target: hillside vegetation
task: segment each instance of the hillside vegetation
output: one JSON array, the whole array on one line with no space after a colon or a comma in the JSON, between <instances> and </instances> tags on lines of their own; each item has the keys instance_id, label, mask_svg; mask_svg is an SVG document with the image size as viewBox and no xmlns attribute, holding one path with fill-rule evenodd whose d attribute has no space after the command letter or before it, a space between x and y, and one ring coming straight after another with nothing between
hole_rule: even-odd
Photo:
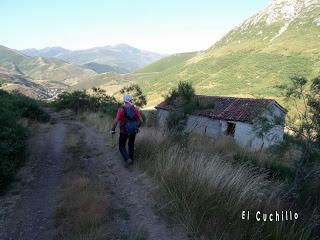
<instances>
[{"instance_id":1,"label":"hillside vegetation","mask_svg":"<svg viewBox=\"0 0 320 240\"><path fill-rule=\"evenodd\" d=\"M40 103L35 100L29 98L18 94L10 94L4 91L0 90L0 146L0 193L5 190L5 189L12 180L17 169L24 161L26 152L26 142L28 134L26 126L22 124L22 119L25 118L40 121L49 121L49 116L43 109Z\"/></svg>"},{"instance_id":2,"label":"hillside vegetation","mask_svg":"<svg viewBox=\"0 0 320 240\"><path fill-rule=\"evenodd\" d=\"M145 67L141 68L136 71L136 73L146 73L161 72L173 67L179 66L180 64L184 64L184 62L197 55L198 54L200 54L197 52L192 52L188 53L182 53L176 54L166 57L163 58Z\"/></svg>"}]
</instances>

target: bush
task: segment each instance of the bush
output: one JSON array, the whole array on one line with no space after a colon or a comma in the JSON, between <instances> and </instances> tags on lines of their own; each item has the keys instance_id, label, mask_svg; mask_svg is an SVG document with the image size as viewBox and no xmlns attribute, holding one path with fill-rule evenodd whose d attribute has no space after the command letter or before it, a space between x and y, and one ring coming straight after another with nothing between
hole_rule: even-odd
<instances>
[{"instance_id":1,"label":"bush","mask_svg":"<svg viewBox=\"0 0 320 240\"><path fill-rule=\"evenodd\" d=\"M170 111L169 116L167 120L167 128L171 131L173 131L179 135L181 134L186 135L185 129L187 124L188 116L196 111L212 108L214 108L214 103L210 102L201 101L197 98L195 94L195 90L190 83L181 81L179 83L177 88L172 89L169 93L165 98L165 101L169 104L175 107L177 109L174 111Z\"/></svg>"},{"instance_id":2,"label":"bush","mask_svg":"<svg viewBox=\"0 0 320 240\"><path fill-rule=\"evenodd\" d=\"M136 106L143 108L147 103L146 97L144 96L142 91L138 84L133 84L122 88L120 91L121 94L131 95Z\"/></svg>"},{"instance_id":3,"label":"bush","mask_svg":"<svg viewBox=\"0 0 320 240\"><path fill-rule=\"evenodd\" d=\"M88 94L86 90L80 91L75 91L71 93L67 92L60 94L53 104L58 110L65 109L71 109L77 113L85 111L98 112L102 112L107 114L114 115L117 111L120 105L115 98L107 95L104 90L97 88L93 88L93 94Z\"/></svg>"},{"instance_id":4,"label":"bush","mask_svg":"<svg viewBox=\"0 0 320 240\"><path fill-rule=\"evenodd\" d=\"M12 180L17 169L22 163L25 157L26 148L27 130L20 122L20 118L28 118L40 121L49 121L49 115L43 109L41 105L38 101L29 98L15 93L11 94L4 91L0 90L0 145L0 192L3 192Z\"/></svg>"}]
</instances>

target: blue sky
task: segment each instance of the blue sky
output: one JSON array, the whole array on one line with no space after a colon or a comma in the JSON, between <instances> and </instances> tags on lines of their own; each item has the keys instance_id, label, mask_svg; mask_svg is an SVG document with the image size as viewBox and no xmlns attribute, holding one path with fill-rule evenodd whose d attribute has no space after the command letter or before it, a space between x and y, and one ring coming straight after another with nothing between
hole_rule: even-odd
<instances>
[{"instance_id":1,"label":"blue sky","mask_svg":"<svg viewBox=\"0 0 320 240\"><path fill-rule=\"evenodd\" d=\"M81 49L93 47L125 43L142 49L171 54L171 53L192 51L206 49L235 26L265 7L269 0L199 0L195 1L181 0L101 0L53 0L49 1L43 0L0 0L0 7L1 12L0 21L0 44L12 48L20 49L29 48L41 48L51 46L60 46L71 49Z\"/></svg>"}]
</instances>

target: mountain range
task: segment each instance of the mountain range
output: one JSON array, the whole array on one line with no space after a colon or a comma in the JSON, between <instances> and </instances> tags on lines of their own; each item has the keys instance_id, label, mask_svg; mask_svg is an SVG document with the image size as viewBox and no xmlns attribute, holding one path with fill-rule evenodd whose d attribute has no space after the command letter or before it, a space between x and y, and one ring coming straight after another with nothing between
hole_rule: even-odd
<instances>
[{"instance_id":1,"label":"mountain range","mask_svg":"<svg viewBox=\"0 0 320 240\"><path fill-rule=\"evenodd\" d=\"M121 87L131 83L138 83L147 96L150 106L159 103L165 94L181 80L192 82L198 94L215 95L275 98L285 105L280 96L278 85L288 83L291 76L296 75L302 75L310 79L320 75L320 0L273 0L266 8L246 20L205 51L175 54L161 59L145 66L135 59L137 55L149 56L151 60L156 58L153 54L134 49L126 45L110 46L79 51L72 51L60 48L54 48L39 50L26 50L21 53L11 49L9 54L7 48L0 47L0 67L5 68L15 76L24 76L26 80L31 81L37 84L42 84L44 78L47 83L54 80L55 84L63 84L71 90L90 88L94 86L106 89L108 93L115 94ZM106 57L105 52L120 53L119 56L128 51L132 53L125 60L135 62L136 67L130 69L136 71L126 74L116 74L126 68L123 64L107 62L111 59ZM108 66L116 67L117 71L108 71ZM120 57L114 57L115 62L120 61ZM2 51L7 51L4 56ZM30 55L39 57L25 56Z\"/></svg>"},{"instance_id":2,"label":"mountain range","mask_svg":"<svg viewBox=\"0 0 320 240\"><path fill-rule=\"evenodd\" d=\"M156 67L150 68L146 67L138 72L148 74L148 83L142 85L147 93L154 96L155 91L161 93L166 92L170 86L175 85L181 80L192 82L198 93L213 95L249 96L275 97L279 96L279 90L277 86L288 82L290 77L294 75L302 75L310 79L320 75L320 0L273 0L268 7L245 21L227 34L219 41L207 50L191 58L187 58L178 64L164 68L158 71ZM146 83L145 77L137 76L137 82ZM169 60L163 59L151 65L155 66Z\"/></svg>"},{"instance_id":3,"label":"mountain range","mask_svg":"<svg viewBox=\"0 0 320 240\"><path fill-rule=\"evenodd\" d=\"M153 62L163 57L164 55L148 51L141 50L133 47L126 44L118 44L120 45L99 47L82 50L73 51L59 47L52 47L41 49L29 49L21 50L20 52L26 55L36 57L34 56L38 56L48 58L55 58L63 60L67 62L79 65L83 65L99 73L108 72L127 73L132 72Z\"/></svg>"},{"instance_id":4,"label":"mountain range","mask_svg":"<svg viewBox=\"0 0 320 240\"><path fill-rule=\"evenodd\" d=\"M69 88L79 82L88 81L90 82L92 78L103 78L105 73L127 73L136 69L141 66L144 66L161 57L160 54L140 50L124 44L104 47L78 51L71 51L60 47L56 47L41 49L28 49L20 51L8 48L0 45L0 83L3 89L13 91L17 91L35 98L48 99ZM115 74L110 75L115 77ZM110 64L103 64L106 62Z\"/></svg>"},{"instance_id":5,"label":"mountain range","mask_svg":"<svg viewBox=\"0 0 320 240\"><path fill-rule=\"evenodd\" d=\"M57 59L53 58L35 57L31 57L9 48L0 45L0 83L3 85L2 88L12 90L16 90L36 98L49 98L64 90L69 86L74 84L83 79L87 79L97 74L95 71Z\"/></svg>"},{"instance_id":6,"label":"mountain range","mask_svg":"<svg viewBox=\"0 0 320 240\"><path fill-rule=\"evenodd\" d=\"M176 86L178 81L183 80L193 83L198 93L210 95L221 95L255 97L267 97L276 98L285 104L280 97L279 85L288 83L291 76L296 75L301 75L311 79L320 75L320 0L273 0L266 8L248 19L225 35L222 39L206 50L190 58L190 54L183 54L179 56L180 61L175 64L164 65L173 59L177 60L177 56L170 56L137 71L136 80L150 97L150 103L156 104L164 93L168 92L168 88Z\"/></svg>"}]
</instances>

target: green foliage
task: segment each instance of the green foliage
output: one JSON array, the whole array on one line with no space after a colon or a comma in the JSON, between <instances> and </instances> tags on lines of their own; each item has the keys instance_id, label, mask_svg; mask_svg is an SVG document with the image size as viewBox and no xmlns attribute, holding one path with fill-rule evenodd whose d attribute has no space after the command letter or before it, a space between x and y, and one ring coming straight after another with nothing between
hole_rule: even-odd
<instances>
[{"instance_id":1,"label":"green foliage","mask_svg":"<svg viewBox=\"0 0 320 240\"><path fill-rule=\"evenodd\" d=\"M147 102L146 98L138 84L133 84L122 88L120 91L121 94L127 95L131 95L133 99L133 102L136 106L141 107L145 106L147 103Z\"/></svg>"},{"instance_id":2,"label":"green foliage","mask_svg":"<svg viewBox=\"0 0 320 240\"><path fill-rule=\"evenodd\" d=\"M186 104L191 102L193 99L195 95L195 91L191 84L187 82L183 81L181 81L178 83L178 87L171 90L169 94L166 96L166 100L171 104L174 104L174 101L177 100L181 100L184 102L181 104Z\"/></svg>"},{"instance_id":3,"label":"green foliage","mask_svg":"<svg viewBox=\"0 0 320 240\"><path fill-rule=\"evenodd\" d=\"M319 153L320 141L320 112L319 114L320 106L320 77L313 79L309 87L308 80L302 76L293 76L291 79L291 83L286 86L281 86L287 99L291 99L295 103L297 115L288 118L288 128L302 141L302 154L296 165L294 182L292 187L294 194L299 195L299 193L305 185L311 169L313 168L312 157ZM297 103L298 99L303 105L299 108Z\"/></svg>"},{"instance_id":4,"label":"green foliage","mask_svg":"<svg viewBox=\"0 0 320 240\"><path fill-rule=\"evenodd\" d=\"M182 134L186 136L185 128L187 123L187 119L189 115L196 111L210 108L214 108L214 103L210 102L203 102L198 100L195 96L195 90L191 84L187 82L180 81L177 88L172 89L169 93L165 98L168 103L177 109L174 111L170 111L169 115L166 122L168 129L176 134Z\"/></svg>"},{"instance_id":5,"label":"green foliage","mask_svg":"<svg viewBox=\"0 0 320 240\"><path fill-rule=\"evenodd\" d=\"M190 114L190 110L189 105L193 102L195 94L195 90L193 89L192 85L186 82L180 81L177 88L172 89L166 97L166 100L169 104L174 106L178 108L177 111L172 111L170 112L166 122L167 126L167 128L173 132L178 133L183 133L184 130L187 123L187 117L189 112Z\"/></svg>"},{"instance_id":6,"label":"green foliage","mask_svg":"<svg viewBox=\"0 0 320 240\"><path fill-rule=\"evenodd\" d=\"M308 81L305 77L299 76L295 76L291 77L291 84L281 87L284 91L284 93L287 99L290 99L296 102L297 99L302 100L303 104L302 109L297 109L297 113L294 117L294 119L289 119L289 126L291 130L301 138L307 141L316 143L319 141L320 133L320 112L319 114L320 106L320 77L315 78L311 83L311 87L308 87ZM297 123L296 118L298 121Z\"/></svg>"},{"instance_id":7,"label":"green foliage","mask_svg":"<svg viewBox=\"0 0 320 240\"><path fill-rule=\"evenodd\" d=\"M70 109L78 113L82 111L102 112L111 115L115 114L120 105L115 98L107 95L104 90L97 88L93 88L93 94L88 94L86 90L80 91L75 91L71 93L67 92L60 94L53 104L58 109Z\"/></svg>"},{"instance_id":8,"label":"green foliage","mask_svg":"<svg viewBox=\"0 0 320 240\"><path fill-rule=\"evenodd\" d=\"M41 104L37 101L18 94L11 94L0 90L0 145L0 192L4 191L13 178L16 171L23 161L25 157L26 148L27 130L20 122L20 118L27 118L44 122L49 120L49 115L43 109Z\"/></svg>"}]
</instances>

